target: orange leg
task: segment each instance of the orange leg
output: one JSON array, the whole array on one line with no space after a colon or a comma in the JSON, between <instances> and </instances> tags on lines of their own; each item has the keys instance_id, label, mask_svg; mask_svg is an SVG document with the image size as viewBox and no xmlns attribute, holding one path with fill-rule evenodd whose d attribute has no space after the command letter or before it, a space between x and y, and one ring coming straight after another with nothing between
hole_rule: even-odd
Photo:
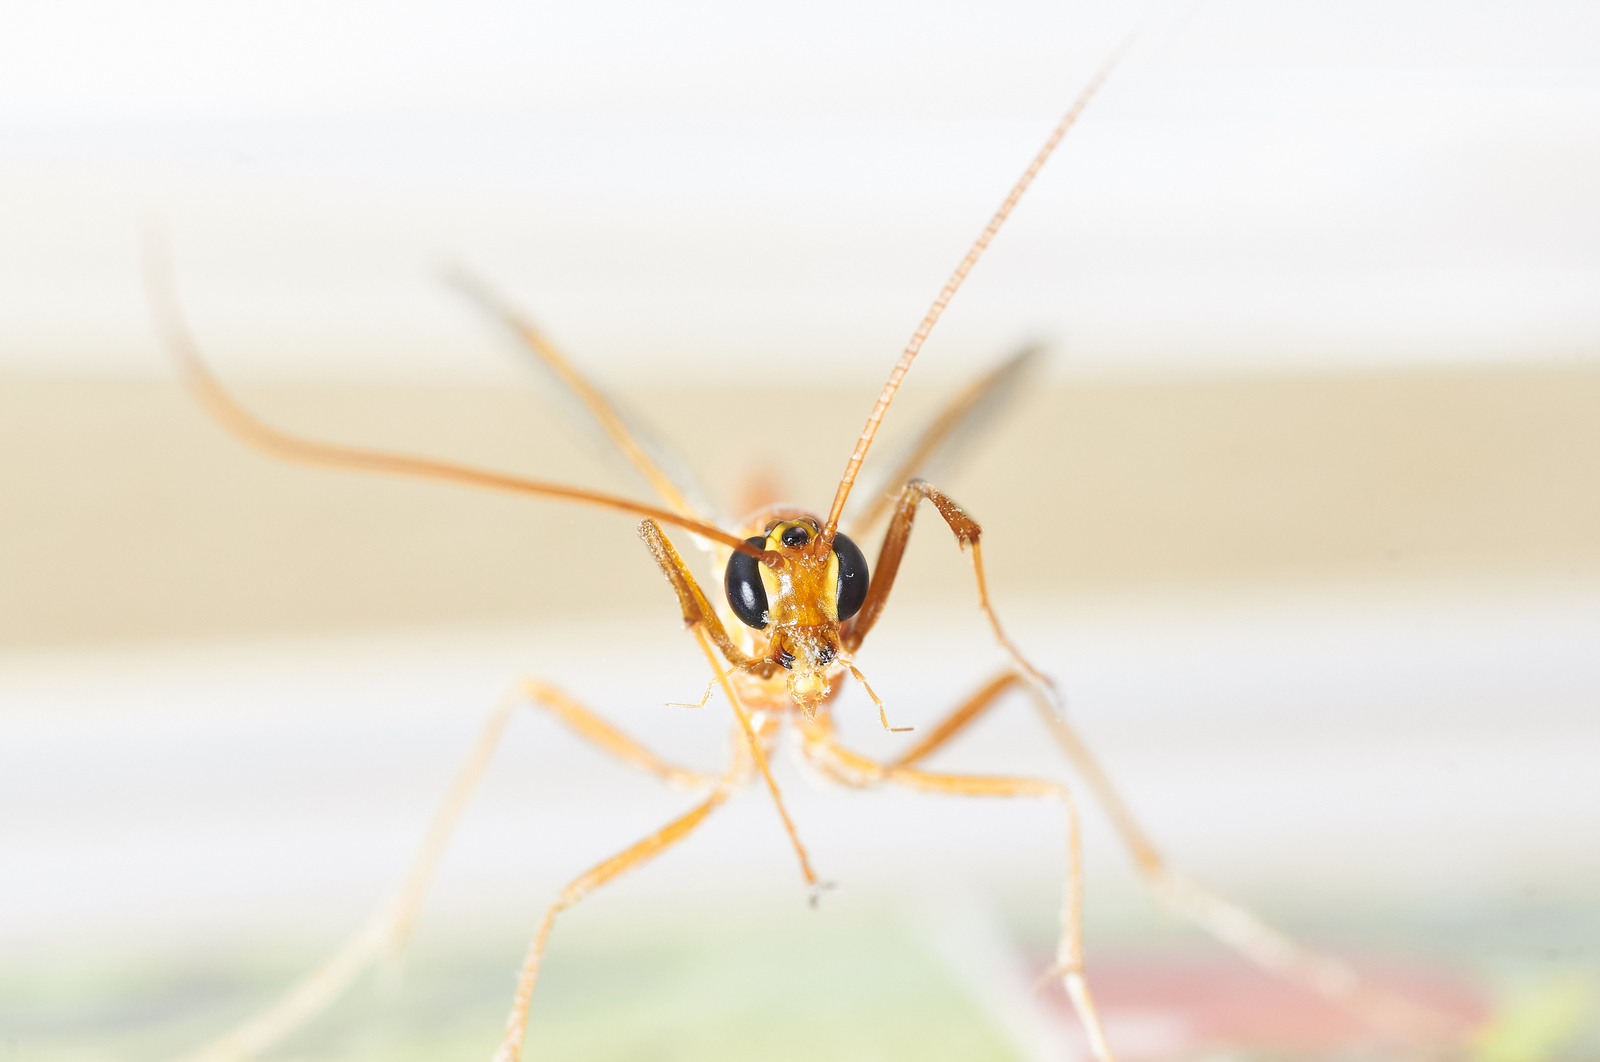
<instances>
[{"instance_id":1,"label":"orange leg","mask_svg":"<svg viewBox=\"0 0 1600 1062\"><path fill-rule=\"evenodd\" d=\"M698 628L717 647L729 664L740 670L766 677L776 672L779 665L772 661L757 661L734 644L718 616L681 557L655 521L646 519L638 525L638 532L679 599L685 628Z\"/></svg>"},{"instance_id":2,"label":"orange leg","mask_svg":"<svg viewBox=\"0 0 1600 1062\"><path fill-rule=\"evenodd\" d=\"M638 532L678 597L686 628L692 629L739 722L752 761L761 773L790 838L808 887L811 903L815 904L823 887L810 864L809 857L788 814L769 768L766 753L747 713L711 649L713 645L735 669L766 677L780 666L771 661L756 661L734 645L703 592L672 544L654 522L646 520L639 525Z\"/></svg>"},{"instance_id":3,"label":"orange leg","mask_svg":"<svg viewBox=\"0 0 1600 1062\"><path fill-rule=\"evenodd\" d=\"M690 771L670 765L552 686L539 680L524 680L517 688L523 697L535 705L549 710L575 732L617 759L655 776L674 789L689 790L703 788L716 782L716 776Z\"/></svg>"},{"instance_id":4,"label":"orange leg","mask_svg":"<svg viewBox=\"0 0 1600 1062\"><path fill-rule=\"evenodd\" d=\"M1250 913L1169 867L1076 731L1016 672L1006 671L989 681L889 766L906 767L931 755L994 705L1004 693L1019 686L1035 693L1032 701L1042 721L1111 820L1156 899L1263 968L1346 1007L1378 1029L1403 1039L1431 1045L1458 1039L1466 1032L1458 1021L1366 983L1344 963L1306 949Z\"/></svg>"},{"instance_id":5,"label":"orange leg","mask_svg":"<svg viewBox=\"0 0 1600 1062\"><path fill-rule=\"evenodd\" d=\"M1005 671L990 680L953 711L922 738L887 766L908 767L931 755L996 703L1003 694L1015 687L1026 683L1016 672Z\"/></svg>"},{"instance_id":6,"label":"orange leg","mask_svg":"<svg viewBox=\"0 0 1600 1062\"><path fill-rule=\"evenodd\" d=\"M529 1009L547 941L557 915L603 885L625 872L648 861L686 837L732 792L744 772L737 769L723 778L709 797L685 814L631 847L595 866L568 884L544 915L525 957L503 1040L493 1056L493 1062L520 1062Z\"/></svg>"},{"instance_id":7,"label":"orange leg","mask_svg":"<svg viewBox=\"0 0 1600 1062\"><path fill-rule=\"evenodd\" d=\"M800 727L806 759L830 778L853 787L866 788L887 782L924 792L961 796L994 797L1036 796L1057 799L1063 807L1067 823L1067 860L1056 965L1051 972L1059 976L1084 1026L1097 1062L1116 1062L1084 976L1081 928L1081 885L1078 814L1071 792L1063 784L1047 780L1017 777L932 773L905 766L881 764L841 747L833 737L830 724L821 721ZM957 714L973 705L976 698L960 708ZM981 703L969 716L981 710Z\"/></svg>"},{"instance_id":8,"label":"orange leg","mask_svg":"<svg viewBox=\"0 0 1600 1062\"><path fill-rule=\"evenodd\" d=\"M367 967L404 949L446 845L482 779L517 705L524 700L548 709L580 735L610 754L679 788L702 788L717 779L669 765L551 686L530 679L513 688L494 708L432 821L401 886L337 952L273 1003L217 1040L184 1057L187 1062L241 1062L265 1052L334 1003Z\"/></svg>"},{"instance_id":9,"label":"orange leg","mask_svg":"<svg viewBox=\"0 0 1600 1062\"><path fill-rule=\"evenodd\" d=\"M763 778L801 866L803 877L807 885L809 902L815 907L823 891L830 886L820 881L811 865L809 856L789 815L776 782L771 773L766 749L750 715L741 702L726 673L720 671L711 644L702 630L697 628L695 632L700 648L717 675L717 679L736 716L746 753Z\"/></svg>"},{"instance_id":10,"label":"orange leg","mask_svg":"<svg viewBox=\"0 0 1600 1062\"><path fill-rule=\"evenodd\" d=\"M1471 1031L1459 1020L1367 982L1345 963L1306 948L1246 910L1168 866L1082 740L1048 700L1035 696L1036 712L1112 821L1151 890L1162 903L1263 968L1340 1005L1388 1035L1425 1047L1464 1041Z\"/></svg>"},{"instance_id":11,"label":"orange leg","mask_svg":"<svg viewBox=\"0 0 1600 1062\"><path fill-rule=\"evenodd\" d=\"M1017 672L997 677L897 761L906 765L932 753L985 710L1012 684L1027 687L1042 722L1106 811L1156 898L1262 967L1342 1005L1383 1031L1407 1041L1436 1044L1460 1039L1466 1032L1457 1021L1364 982L1347 964L1305 949L1249 912L1169 868L1091 753L1066 721L1063 701L1053 682L1025 658L1003 630L989 598L980 542L982 529L956 502L926 483L913 480L902 491L882 547L873 585L845 641L852 648L860 644L883 608L901 560L920 501L925 498L934 505L972 561L979 605L997 641L1013 660Z\"/></svg>"},{"instance_id":12,"label":"orange leg","mask_svg":"<svg viewBox=\"0 0 1600 1062\"><path fill-rule=\"evenodd\" d=\"M1060 710L1063 705L1052 681L1023 657L1020 651L1005 633L990 603L980 544L982 529L962 508L945 494L921 480L911 480L901 491L880 551L865 600L843 635L844 646L852 652L860 646L879 618L891 592L913 527L917 509L923 498L931 502L954 534L961 549L971 553L977 587L979 608L988 622L997 641L1012 659L1017 669L1035 689Z\"/></svg>"}]
</instances>

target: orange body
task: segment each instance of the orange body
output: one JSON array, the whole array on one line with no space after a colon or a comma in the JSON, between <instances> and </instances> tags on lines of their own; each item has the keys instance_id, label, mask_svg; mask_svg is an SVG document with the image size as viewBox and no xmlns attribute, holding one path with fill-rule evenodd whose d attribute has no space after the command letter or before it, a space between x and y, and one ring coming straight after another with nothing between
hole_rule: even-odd
<instances>
[{"instance_id":1,"label":"orange body","mask_svg":"<svg viewBox=\"0 0 1600 1062\"><path fill-rule=\"evenodd\" d=\"M572 879L548 908L528 948L495 1062L520 1062L532 996L555 917L606 883L685 839L738 788L760 774L789 835L813 901L822 887L769 770L770 753L787 720L807 762L826 778L856 789L892 785L920 792L979 798L1035 797L1056 800L1064 815L1066 864L1056 962L1045 975L1060 981L1082 1022L1095 1062L1116 1062L1084 977L1077 809L1067 785L1049 778L930 771L918 766L1014 688L1026 692L1052 737L1101 803L1151 888L1165 903L1265 967L1353 1010L1392 1038L1432 1047L1462 1040L1461 1023L1367 985L1341 962L1305 950L1243 910L1168 869L1067 720L1056 687L1008 639L990 605L980 543L982 528L952 498L917 477L921 466L1023 359L1019 357L977 383L938 418L891 480L888 525L871 572L856 543L838 533L844 507L884 415L933 326L1003 222L1111 68L1107 65L1063 117L939 293L888 377L850 456L825 519L788 505L758 507L734 534L717 526L636 440L615 408L525 319L480 284L456 283L505 323L563 380L659 494L665 508L580 486L552 483L430 458L303 439L265 424L237 404L207 369L179 311L164 258L154 253L147 275L156 318L181 370L206 408L241 440L275 457L312 465L451 482L643 516L638 531L669 585L737 720L729 763L718 776L674 767L545 681L524 680L495 708L449 793L395 899L317 971L191 1059L207 1062L239 1062L267 1051L345 992L359 973L398 951L409 934L445 844L479 782L518 703L549 711L594 746L674 787L700 791L699 802L658 830ZM978 608L1010 663L901 755L882 762L852 751L836 740L828 707L847 672L861 684L890 730L884 707L852 659L884 609L922 501L928 501L972 563ZM705 592L661 527L665 523L715 544L711 586L738 596ZM871 513L852 525L863 532L876 522Z\"/></svg>"}]
</instances>

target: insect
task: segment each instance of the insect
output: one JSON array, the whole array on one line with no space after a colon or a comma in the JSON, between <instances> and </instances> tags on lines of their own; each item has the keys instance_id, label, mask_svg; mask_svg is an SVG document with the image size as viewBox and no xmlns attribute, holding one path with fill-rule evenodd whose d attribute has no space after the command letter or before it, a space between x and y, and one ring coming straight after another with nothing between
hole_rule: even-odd
<instances>
[{"instance_id":1,"label":"insect","mask_svg":"<svg viewBox=\"0 0 1600 1062\"><path fill-rule=\"evenodd\" d=\"M339 951L270 1006L192 1056L210 1061L262 1055L337 999L365 969L406 942L451 833L486 769L516 707L525 702L546 710L605 753L700 796L693 808L643 839L573 878L543 916L526 953L495 1062L521 1059L529 1012L547 943L562 912L689 836L737 790L759 781L777 808L813 904L823 887L768 766L780 736L791 735L807 762L831 781L850 788L892 787L978 798L1031 797L1057 801L1063 810L1066 862L1055 963L1047 975L1062 982L1099 1062L1115 1058L1095 1005L1082 949L1077 807L1071 790L1053 779L935 772L919 766L1012 690L1025 693L1053 739L1115 827L1156 897L1252 960L1352 1009L1398 1040L1447 1045L1465 1032L1451 1019L1365 983L1341 962L1314 954L1167 865L1066 718L1059 691L1006 634L989 599L982 550L982 527L952 498L917 475L925 463L1010 375L1015 365L1003 366L974 385L939 416L892 478L887 530L873 561L843 528L847 503L884 416L934 325L1031 183L1110 73L1109 63L1073 102L952 273L895 364L864 425L825 514L785 505L764 505L733 530L718 527L662 467L604 397L540 332L486 289L468 281L469 294L509 325L583 403L661 497L660 506L580 487L541 481L433 459L318 442L280 432L239 407L207 368L180 314L164 258L147 270L157 321L192 390L214 418L241 440L275 457L306 464L444 481L617 510L640 518L639 534L671 589L713 676L712 683L732 707L736 727L730 763L710 777L671 766L560 690L536 680L524 683L494 709L438 812L399 891ZM918 513L926 500L971 561L979 610L1011 663L892 760L877 762L846 747L835 733L830 706L849 678L862 685L891 731L888 713L856 661L890 596ZM720 588L702 586L667 533L669 527L712 543ZM866 528L880 515L875 507L858 522Z\"/></svg>"}]
</instances>

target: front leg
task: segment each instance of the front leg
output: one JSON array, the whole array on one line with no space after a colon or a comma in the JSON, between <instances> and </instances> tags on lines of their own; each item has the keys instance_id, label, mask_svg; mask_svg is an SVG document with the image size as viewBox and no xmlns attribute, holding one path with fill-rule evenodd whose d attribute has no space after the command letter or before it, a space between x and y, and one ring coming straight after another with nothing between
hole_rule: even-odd
<instances>
[{"instance_id":1,"label":"front leg","mask_svg":"<svg viewBox=\"0 0 1600 1062\"><path fill-rule=\"evenodd\" d=\"M877 621L891 592L911 531L919 503L925 498L933 504L956 537L959 547L971 555L977 587L979 608L987 620L997 640L1029 683L1060 712L1064 707L1061 697L1050 679L1025 659L1003 630L989 600L980 544L982 528L952 499L922 480L914 479L907 483L899 496L877 560L868 592L860 611L843 634L844 646L852 653L858 648Z\"/></svg>"},{"instance_id":2,"label":"front leg","mask_svg":"<svg viewBox=\"0 0 1600 1062\"><path fill-rule=\"evenodd\" d=\"M638 524L638 533L678 597L685 628L699 628L734 668L766 678L775 673L778 666L774 661L753 658L734 644L718 616L674 546L654 520L647 519Z\"/></svg>"},{"instance_id":3,"label":"front leg","mask_svg":"<svg viewBox=\"0 0 1600 1062\"><path fill-rule=\"evenodd\" d=\"M734 645L695 579L659 526L650 519L639 524L639 533L678 597L686 626L692 630L737 718L752 760L763 777L799 861L811 903L815 905L824 886L811 866L809 856L787 811L750 715L741 702L727 672L723 671L713 652L713 645L735 669L767 678L778 666L775 662L754 659Z\"/></svg>"}]
</instances>

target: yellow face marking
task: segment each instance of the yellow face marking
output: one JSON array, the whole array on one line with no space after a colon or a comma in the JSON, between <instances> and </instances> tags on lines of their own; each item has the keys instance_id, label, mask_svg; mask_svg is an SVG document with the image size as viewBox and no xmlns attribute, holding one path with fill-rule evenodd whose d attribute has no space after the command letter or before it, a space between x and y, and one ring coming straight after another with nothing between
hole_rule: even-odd
<instances>
[{"instance_id":1,"label":"yellow face marking","mask_svg":"<svg viewBox=\"0 0 1600 1062\"><path fill-rule=\"evenodd\" d=\"M829 620L836 622L838 617L837 599L839 582L839 561L836 553L830 548L827 555L827 562L822 588L822 605Z\"/></svg>"},{"instance_id":2,"label":"yellow face marking","mask_svg":"<svg viewBox=\"0 0 1600 1062\"><path fill-rule=\"evenodd\" d=\"M785 521L774 524L766 533L766 548L781 553L787 561L781 570L774 571L762 564L760 574L767 593L769 618L775 626L812 626L837 622L838 558L831 548L823 555L819 555L816 548L819 530L811 521ZM807 544L800 547L785 546L782 535L791 527L802 527L807 533Z\"/></svg>"}]
</instances>

